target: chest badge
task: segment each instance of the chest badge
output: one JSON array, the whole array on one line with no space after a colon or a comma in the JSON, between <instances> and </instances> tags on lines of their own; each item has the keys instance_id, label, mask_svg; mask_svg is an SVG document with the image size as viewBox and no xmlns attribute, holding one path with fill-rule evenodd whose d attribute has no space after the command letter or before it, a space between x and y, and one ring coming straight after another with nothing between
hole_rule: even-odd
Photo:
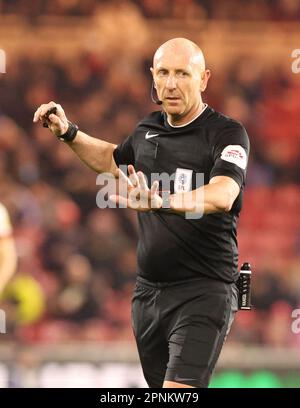
<instances>
[{"instance_id":1,"label":"chest badge","mask_svg":"<svg viewBox=\"0 0 300 408\"><path fill-rule=\"evenodd\" d=\"M176 171L175 175L174 190L175 193L179 193L186 192L191 190L192 180L192 176L193 170L180 168L177 168Z\"/></svg>"}]
</instances>

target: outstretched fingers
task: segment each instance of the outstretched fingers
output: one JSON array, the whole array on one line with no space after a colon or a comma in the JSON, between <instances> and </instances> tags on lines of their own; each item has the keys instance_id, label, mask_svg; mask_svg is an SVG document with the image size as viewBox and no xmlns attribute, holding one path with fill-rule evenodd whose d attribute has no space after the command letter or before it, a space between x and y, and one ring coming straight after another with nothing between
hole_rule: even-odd
<instances>
[{"instance_id":1,"label":"outstretched fingers","mask_svg":"<svg viewBox=\"0 0 300 408\"><path fill-rule=\"evenodd\" d=\"M131 181L122 171L122 170L118 168L117 170L117 174L120 180L120 181L125 182L128 186L133 187L133 185Z\"/></svg>"},{"instance_id":2,"label":"outstretched fingers","mask_svg":"<svg viewBox=\"0 0 300 408\"><path fill-rule=\"evenodd\" d=\"M139 180L139 178L135 170L133 165L128 165L128 168L129 178L132 183L133 186L136 187L140 187Z\"/></svg>"},{"instance_id":3,"label":"outstretched fingers","mask_svg":"<svg viewBox=\"0 0 300 408\"><path fill-rule=\"evenodd\" d=\"M137 173L138 181L139 179L139 184L141 188L142 189L146 191L149 191L148 185L146 179L145 175L140 171Z\"/></svg>"},{"instance_id":4,"label":"outstretched fingers","mask_svg":"<svg viewBox=\"0 0 300 408\"><path fill-rule=\"evenodd\" d=\"M154 181L151 187L151 195L153 195L158 194L159 184L160 183L156 180L157 181Z\"/></svg>"}]
</instances>

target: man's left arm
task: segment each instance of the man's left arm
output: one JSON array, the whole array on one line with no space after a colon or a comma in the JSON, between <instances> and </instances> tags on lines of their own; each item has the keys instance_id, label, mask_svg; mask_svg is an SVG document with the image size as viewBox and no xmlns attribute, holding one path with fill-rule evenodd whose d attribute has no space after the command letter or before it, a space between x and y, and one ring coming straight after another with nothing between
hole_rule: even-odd
<instances>
[{"instance_id":1,"label":"man's left arm","mask_svg":"<svg viewBox=\"0 0 300 408\"><path fill-rule=\"evenodd\" d=\"M146 211L166 209L172 212L177 213L195 212L201 214L207 214L230 211L245 181L247 165L250 147L248 136L243 126L237 123L231 123L226 127L222 129L213 149L213 165L210 171L209 178L209 183L194 190L170 195L166 192L162 193L162 198L158 192L158 181L154 181L150 189L144 176L141 172L136 172L132 165L128 166L129 178L119 169L117 171L121 181L127 186L127 197L123 197L116 195L109 197L112 201L121 204L138 211Z\"/></svg>"},{"instance_id":2,"label":"man's left arm","mask_svg":"<svg viewBox=\"0 0 300 408\"><path fill-rule=\"evenodd\" d=\"M158 194L158 181L154 182L150 189L148 186L145 177L141 172L136 173L133 165L128 165L129 178L118 168L119 180L123 182L126 187L127 196L123 197L119 195L110 196L111 200L124 206L139 211L146 211L166 209L171 212L178 213L194 212L196 213L207 214L219 212L230 211L231 207L239 193L240 188L237 182L230 177L226 176L216 176L211 179L208 185L203 186L195 190L182 193L173 194L168 197L167 202Z\"/></svg>"},{"instance_id":3,"label":"man's left arm","mask_svg":"<svg viewBox=\"0 0 300 408\"><path fill-rule=\"evenodd\" d=\"M203 186L192 191L178 194L170 195L170 209L176 212L184 212L189 211L203 214L207 214L219 212L227 212L231 210L234 202L238 196L241 188L245 182L246 172L250 147L249 139L246 131L240 123L236 122L230 122L227 126L222 129L219 134L213 150L213 165L209 177L209 184Z\"/></svg>"},{"instance_id":4,"label":"man's left arm","mask_svg":"<svg viewBox=\"0 0 300 408\"><path fill-rule=\"evenodd\" d=\"M231 210L232 206L240 191L240 187L235 180L227 176L215 176L210 180L209 184L203 186L197 189L187 192L174 194L170 195L170 210L179 213L192 212L204 214L208 214L220 212L227 212Z\"/></svg>"},{"instance_id":5,"label":"man's left arm","mask_svg":"<svg viewBox=\"0 0 300 408\"><path fill-rule=\"evenodd\" d=\"M179 194L174 194L170 196L170 209L177 212L193 211L204 214L209 214L219 212L227 212L231 210L232 206L245 182L250 146L248 135L244 127L238 122L230 122L227 126L222 129L219 134L213 150L213 165L209 177L209 183L192 191Z\"/></svg>"}]
</instances>

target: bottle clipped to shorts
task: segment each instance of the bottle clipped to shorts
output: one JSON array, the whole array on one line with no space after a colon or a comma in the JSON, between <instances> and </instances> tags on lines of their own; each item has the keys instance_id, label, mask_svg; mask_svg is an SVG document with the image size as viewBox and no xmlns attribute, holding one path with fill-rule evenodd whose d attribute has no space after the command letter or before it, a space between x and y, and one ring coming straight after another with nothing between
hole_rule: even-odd
<instances>
[{"instance_id":1,"label":"bottle clipped to shorts","mask_svg":"<svg viewBox=\"0 0 300 408\"><path fill-rule=\"evenodd\" d=\"M239 309L242 310L251 310L251 267L250 263L246 262L244 262L241 268L239 277L237 282L239 293Z\"/></svg>"}]
</instances>

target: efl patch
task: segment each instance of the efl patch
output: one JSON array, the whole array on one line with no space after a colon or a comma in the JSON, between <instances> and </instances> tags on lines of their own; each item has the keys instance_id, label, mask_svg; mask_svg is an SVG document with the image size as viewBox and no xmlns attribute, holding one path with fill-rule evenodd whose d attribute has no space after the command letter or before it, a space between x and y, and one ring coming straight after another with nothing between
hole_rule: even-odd
<instances>
[{"instance_id":1,"label":"efl patch","mask_svg":"<svg viewBox=\"0 0 300 408\"><path fill-rule=\"evenodd\" d=\"M192 180L192 176L193 170L180 168L177 168L176 170L174 186L174 192L177 193L189 191L191 190Z\"/></svg>"},{"instance_id":2,"label":"efl patch","mask_svg":"<svg viewBox=\"0 0 300 408\"><path fill-rule=\"evenodd\" d=\"M221 157L222 160L235 164L241 168L246 170L247 162L247 155L245 150L242 146L238 145L227 145L222 152Z\"/></svg>"}]
</instances>

